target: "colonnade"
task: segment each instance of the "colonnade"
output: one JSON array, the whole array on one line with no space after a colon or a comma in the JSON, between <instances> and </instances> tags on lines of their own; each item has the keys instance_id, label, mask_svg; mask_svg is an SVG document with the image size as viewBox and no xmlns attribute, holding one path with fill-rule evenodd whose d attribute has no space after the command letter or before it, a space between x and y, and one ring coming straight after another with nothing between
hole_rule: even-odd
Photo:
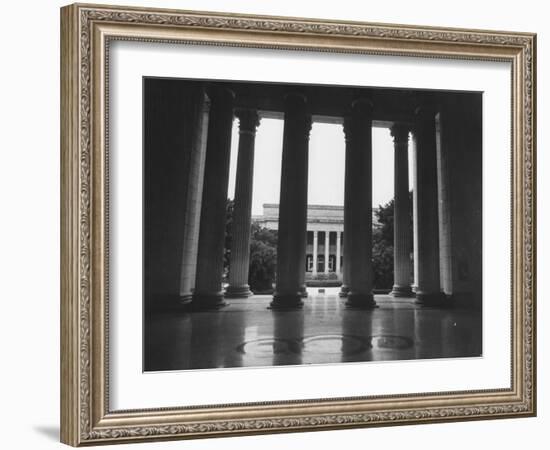
<instances>
[{"instance_id":1,"label":"colonnade","mask_svg":"<svg viewBox=\"0 0 550 450\"><path fill-rule=\"evenodd\" d=\"M258 110L235 108L233 91L219 86L209 92L211 102L207 142L195 288L192 303L195 309L209 309L224 306L224 297L241 297L250 295L248 276L255 133L260 121ZM439 283L438 201L435 122L435 111L429 104L417 109L414 124L395 123L390 130L394 141L395 204L394 219L394 296L411 296L411 248L408 158L409 132L412 131L415 144L415 197L414 218L416 297L419 303L427 305L438 304L443 298ZM373 102L368 98L357 98L352 103L343 121L345 140L345 182L344 205L343 264L340 268L340 235L337 240L336 273L342 269L343 281L340 295L347 298L346 306L350 308L374 308L372 261L372 140ZM284 98L284 122L279 213L276 286L270 308L275 309L301 308L305 289L305 277L307 234L307 206L309 141L312 119L306 96L298 92L288 92ZM222 289L223 258L232 120L234 115L239 119L239 138L229 285L224 293ZM318 234L314 232L313 259L315 272L318 252ZM328 267L330 241L325 233L325 271Z\"/></svg>"},{"instance_id":2,"label":"colonnade","mask_svg":"<svg viewBox=\"0 0 550 450\"><path fill-rule=\"evenodd\" d=\"M330 251L330 233L335 233L336 238L335 241L335 251L334 255L335 259L335 263L332 272L339 275L341 271L341 263L342 251L343 249L341 244L342 234L340 231L320 230L314 230L310 232L313 233L312 258L312 269L311 271L314 277L319 273L318 265L319 257L320 255L324 256L324 267L322 272L326 274L330 273L329 264L331 252ZM319 250L319 232L325 232L325 240L322 253Z\"/></svg>"}]
</instances>

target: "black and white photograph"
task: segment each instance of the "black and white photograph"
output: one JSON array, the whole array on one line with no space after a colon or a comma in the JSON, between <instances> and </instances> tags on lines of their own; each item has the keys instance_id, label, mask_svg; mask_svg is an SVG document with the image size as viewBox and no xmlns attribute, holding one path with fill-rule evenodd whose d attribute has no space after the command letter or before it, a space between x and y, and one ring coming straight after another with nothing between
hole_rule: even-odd
<instances>
[{"instance_id":1,"label":"black and white photograph","mask_svg":"<svg viewBox=\"0 0 550 450\"><path fill-rule=\"evenodd\" d=\"M483 265L482 220L483 92L378 87L143 77L143 371L148 372L208 369L482 357Z\"/></svg>"},{"instance_id":2,"label":"black and white photograph","mask_svg":"<svg viewBox=\"0 0 550 450\"><path fill-rule=\"evenodd\" d=\"M2 313L1 448L8 450L59 450L67 448L222 450L542 450L550 429L550 328L543 325L550 316L550 231L550 175L550 27L548 2L400 0L384 1L130 0L72 4L65 0L3 1L0 152Z\"/></svg>"}]
</instances>

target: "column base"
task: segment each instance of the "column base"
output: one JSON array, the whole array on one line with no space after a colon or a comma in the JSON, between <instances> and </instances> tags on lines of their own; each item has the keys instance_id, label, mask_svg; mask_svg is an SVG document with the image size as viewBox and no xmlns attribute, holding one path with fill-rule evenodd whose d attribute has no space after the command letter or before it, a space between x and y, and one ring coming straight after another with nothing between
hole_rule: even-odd
<instances>
[{"instance_id":1,"label":"column base","mask_svg":"<svg viewBox=\"0 0 550 450\"><path fill-rule=\"evenodd\" d=\"M366 294L368 293L355 293L350 291L347 296L347 300L344 306L349 309L372 309L377 308L377 304L374 300L374 297L372 293Z\"/></svg>"},{"instance_id":2,"label":"column base","mask_svg":"<svg viewBox=\"0 0 550 450\"><path fill-rule=\"evenodd\" d=\"M178 302L178 307L181 308L185 310L189 309L192 304L193 294L183 294L185 295L180 295Z\"/></svg>"},{"instance_id":3,"label":"column base","mask_svg":"<svg viewBox=\"0 0 550 450\"><path fill-rule=\"evenodd\" d=\"M253 295L248 284L247 284L239 286L235 286L229 285L226 289L224 294L225 298L245 298Z\"/></svg>"},{"instance_id":4,"label":"column base","mask_svg":"<svg viewBox=\"0 0 550 450\"><path fill-rule=\"evenodd\" d=\"M213 310L221 308L228 304L224 301L224 296L223 292L218 292L216 293L195 293L192 298L191 307L193 311Z\"/></svg>"},{"instance_id":5,"label":"column base","mask_svg":"<svg viewBox=\"0 0 550 450\"><path fill-rule=\"evenodd\" d=\"M300 309L303 307L302 294L301 290L296 293L274 293L273 299L268 308L274 310L287 310Z\"/></svg>"},{"instance_id":6,"label":"column base","mask_svg":"<svg viewBox=\"0 0 550 450\"><path fill-rule=\"evenodd\" d=\"M410 286L400 286L394 285L391 292L390 293L391 296L396 297L414 297L413 291L412 290Z\"/></svg>"},{"instance_id":7,"label":"column base","mask_svg":"<svg viewBox=\"0 0 550 450\"><path fill-rule=\"evenodd\" d=\"M447 301L447 297L443 292L439 292L427 293L416 291L416 299L415 303L422 306L431 307L446 307L450 306L450 302Z\"/></svg>"},{"instance_id":8,"label":"column base","mask_svg":"<svg viewBox=\"0 0 550 450\"><path fill-rule=\"evenodd\" d=\"M347 286L343 285L342 284L341 289L338 295L342 298L346 298L347 297L350 290L351 289Z\"/></svg>"}]
</instances>

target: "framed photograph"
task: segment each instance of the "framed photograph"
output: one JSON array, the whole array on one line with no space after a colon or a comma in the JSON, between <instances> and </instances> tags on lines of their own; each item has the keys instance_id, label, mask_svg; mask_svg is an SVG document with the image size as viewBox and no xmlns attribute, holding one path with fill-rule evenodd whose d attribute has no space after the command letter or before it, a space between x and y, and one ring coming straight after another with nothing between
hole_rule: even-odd
<instances>
[{"instance_id":1,"label":"framed photograph","mask_svg":"<svg viewBox=\"0 0 550 450\"><path fill-rule=\"evenodd\" d=\"M535 203L535 142L536 37L533 33L438 28L219 13L75 4L61 8L61 441L69 445L83 445L532 416L536 414Z\"/></svg>"}]
</instances>

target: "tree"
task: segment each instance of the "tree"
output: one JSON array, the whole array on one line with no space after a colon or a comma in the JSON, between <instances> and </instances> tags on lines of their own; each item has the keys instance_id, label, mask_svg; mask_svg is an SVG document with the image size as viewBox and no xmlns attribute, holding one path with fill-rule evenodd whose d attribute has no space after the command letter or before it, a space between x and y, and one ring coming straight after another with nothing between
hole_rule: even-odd
<instances>
[{"instance_id":1,"label":"tree","mask_svg":"<svg viewBox=\"0 0 550 450\"><path fill-rule=\"evenodd\" d=\"M394 258L393 245L394 247L394 198L384 205L380 205L375 211L376 220L373 226L373 285L375 289L391 289L393 284L394 274L393 270ZM412 231L412 207L409 210L409 226ZM409 205L412 205L412 191L409 194ZM411 252L412 250L412 239L411 241Z\"/></svg>"},{"instance_id":2,"label":"tree","mask_svg":"<svg viewBox=\"0 0 550 450\"><path fill-rule=\"evenodd\" d=\"M258 223L253 222L251 226L250 252L249 269L249 284L252 291L256 293L263 292L271 292L276 274L277 246L277 232L260 226ZM226 281L230 270L233 224L234 200L228 199L226 203L226 218L225 233L224 256L224 278Z\"/></svg>"},{"instance_id":3,"label":"tree","mask_svg":"<svg viewBox=\"0 0 550 450\"><path fill-rule=\"evenodd\" d=\"M223 276L226 280L229 272L230 259L232 244L232 230L233 222L234 200L227 199L226 204L226 216L224 249L223 264Z\"/></svg>"},{"instance_id":4,"label":"tree","mask_svg":"<svg viewBox=\"0 0 550 450\"><path fill-rule=\"evenodd\" d=\"M376 220L373 226L373 241L372 246L373 268L373 287L376 289L391 289L394 275L393 270L393 223L394 201L393 199L384 205L380 205L375 211Z\"/></svg>"},{"instance_id":5,"label":"tree","mask_svg":"<svg viewBox=\"0 0 550 450\"><path fill-rule=\"evenodd\" d=\"M263 227L253 222L251 230L250 252L249 273L249 281L250 289L255 293L270 293L276 276L277 250L277 232Z\"/></svg>"}]
</instances>

